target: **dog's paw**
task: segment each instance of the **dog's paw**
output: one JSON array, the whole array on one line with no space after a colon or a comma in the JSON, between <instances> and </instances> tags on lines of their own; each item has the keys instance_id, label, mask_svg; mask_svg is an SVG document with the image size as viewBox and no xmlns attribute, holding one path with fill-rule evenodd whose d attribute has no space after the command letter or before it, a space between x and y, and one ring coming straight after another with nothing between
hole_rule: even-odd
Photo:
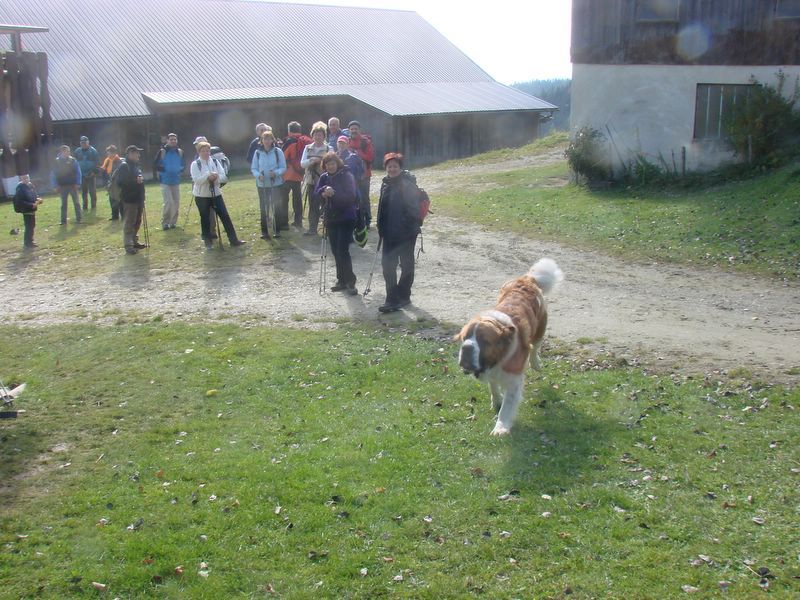
<instances>
[{"instance_id":1,"label":"dog's paw","mask_svg":"<svg viewBox=\"0 0 800 600\"><path fill-rule=\"evenodd\" d=\"M502 436L506 435L510 433L510 428L507 428L499 423L497 423L492 431L490 435L495 436Z\"/></svg>"}]
</instances>

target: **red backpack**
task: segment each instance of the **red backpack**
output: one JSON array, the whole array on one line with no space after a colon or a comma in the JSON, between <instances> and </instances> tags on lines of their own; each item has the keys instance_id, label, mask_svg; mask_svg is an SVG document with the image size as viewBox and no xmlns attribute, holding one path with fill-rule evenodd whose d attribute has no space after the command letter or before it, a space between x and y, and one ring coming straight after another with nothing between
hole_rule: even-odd
<instances>
[{"instance_id":1,"label":"red backpack","mask_svg":"<svg viewBox=\"0 0 800 600\"><path fill-rule=\"evenodd\" d=\"M420 197L419 195L420 218L420 225L422 225L426 216L433 211L430 210L431 201L427 192L423 189L419 187Z\"/></svg>"},{"instance_id":2,"label":"red backpack","mask_svg":"<svg viewBox=\"0 0 800 600\"><path fill-rule=\"evenodd\" d=\"M298 175L302 177L304 170L301 166L300 162L305 146L312 142L311 138L301 134L293 134L283 140L283 150L287 165L287 169L292 169Z\"/></svg>"}]
</instances>

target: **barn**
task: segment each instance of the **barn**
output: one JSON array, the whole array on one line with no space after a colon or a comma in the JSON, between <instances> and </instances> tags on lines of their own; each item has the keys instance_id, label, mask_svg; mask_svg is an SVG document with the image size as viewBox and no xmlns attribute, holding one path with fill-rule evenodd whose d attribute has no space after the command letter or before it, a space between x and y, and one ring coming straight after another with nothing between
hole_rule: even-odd
<instances>
[{"instance_id":1,"label":"barn","mask_svg":"<svg viewBox=\"0 0 800 600\"><path fill-rule=\"evenodd\" d=\"M587 126L604 133L609 143L609 159L617 173L638 158L667 169L705 171L734 159L726 142L723 124L734 103L746 96L754 81L775 86L779 70L788 78L785 92L791 92L800 71L800 2L794 0L573 0L571 53L573 68L571 99L571 127L574 131Z\"/></svg>"},{"instance_id":2,"label":"barn","mask_svg":"<svg viewBox=\"0 0 800 600\"><path fill-rule=\"evenodd\" d=\"M54 143L77 144L80 135L88 135L95 146L139 144L152 156L168 132L176 132L184 148L199 134L222 146L233 159L233 167L240 167L256 123L264 121L284 136L288 122L298 120L307 132L313 122L337 115L343 123L356 118L373 138L377 153L399 149L413 167L468 155L499 147L521 145L537 137L540 122L551 117L557 107L494 80L415 12L239 0L38 0L4 0L0 6L0 23L43 27L49 31L22 38L23 51L47 53ZM0 40L0 50L11 50L11 40Z\"/></svg>"}]
</instances>

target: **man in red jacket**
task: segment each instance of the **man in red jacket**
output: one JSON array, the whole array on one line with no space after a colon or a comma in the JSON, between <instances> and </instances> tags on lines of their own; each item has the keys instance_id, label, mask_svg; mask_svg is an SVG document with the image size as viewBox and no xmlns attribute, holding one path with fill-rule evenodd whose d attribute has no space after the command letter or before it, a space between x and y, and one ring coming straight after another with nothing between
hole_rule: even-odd
<instances>
[{"instance_id":1,"label":"man in red jacket","mask_svg":"<svg viewBox=\"0 0 800 600\"><path fill-rule=\"evenodd\" d=\"M371 208L369 196L370 184L372 169L372 163L374 159L375 152L371 137L361 132L361 125L358 121L352 120L348 126L350 133L349 148L361 158L364 164L364 173L361 179L357 182L359 190L359 203L367 229L371 222Z\"/></svg>"},{"instance_id":2,"label":"man in red jacket","mask_svg":"<svg viewBox=\"0 0 800 600\"><path fill-rule=\"evenodd\" d=\"M283 141L283 151L287 168L283 176L284 183L283 188L284 196L283 200L285 208L283 212L288 221L288 210L289 198L291 193L294 217L292 225L299 230L302 230L303 208L301 183L305 172L300 163L305 146L312 142L311 138L302 134L301 124L295 120L288 124L288 135Z\"/></svg>"}]
</instances>

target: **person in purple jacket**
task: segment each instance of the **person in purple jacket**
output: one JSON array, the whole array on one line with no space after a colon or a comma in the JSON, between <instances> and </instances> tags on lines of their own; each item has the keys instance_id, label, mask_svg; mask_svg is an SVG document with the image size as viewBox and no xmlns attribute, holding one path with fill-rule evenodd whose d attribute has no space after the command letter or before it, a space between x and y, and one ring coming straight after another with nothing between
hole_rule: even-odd
<instances>
[{"instance_id":1,"label":"person in purple jacket","mask_svg":"<svg viewBox=\"0 0 800 600\"><path fill-rule=\"evenodd\" d=\"M335 260L337 281L330 291L344 291L349 295L357 295L356 277L353 271L349 247L353 237L353 231L356 223L358 200L356 181L349 169L335 152L328 152L322 159L323 172L318 181L315 192L322 200L322 214L331 250Z\"/></svg>"}]
</instances>

